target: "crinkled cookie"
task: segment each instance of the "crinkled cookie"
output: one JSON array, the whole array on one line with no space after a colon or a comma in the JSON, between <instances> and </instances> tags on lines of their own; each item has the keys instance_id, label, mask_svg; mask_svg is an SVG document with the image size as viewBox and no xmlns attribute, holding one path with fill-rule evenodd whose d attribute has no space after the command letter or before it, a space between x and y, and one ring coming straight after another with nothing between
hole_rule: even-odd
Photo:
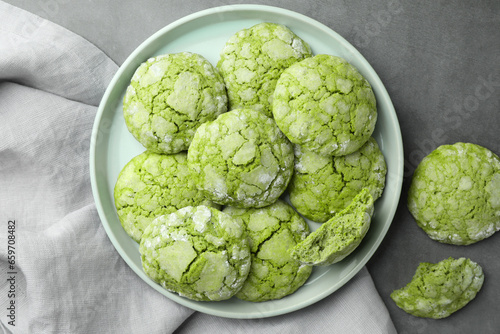
<instances>
[{"instance_id":1,"label":"crinkled cookie","mask_svg":"<svg viewBox=\"0 0 500 334\"><path fill-rule=\"evenodd\" d=\"M358 150L370 137L374 130L377 118L376 99L371 87L367 80L351 65L344 59L336 56L321 54L301 61L292 65L283 72L277 83L273 98L272 112L279 127L292 142L321 155L337 156L349 154Z\"/></svg>"},{"instance_id":2,"label":"crinkled cookie","mask_svg":"<svg viewBox=\"0 0 500 334\"><path fill-rule=\"evenodd\" d=\"M261 207L274 203L286 189L293 172L294 153L292 145L278 128L273 120L262 113L251 109L236 109L221 115L214 121L205 123L198 128L188 151L188 165L197 176L196 183L206 196L214 202L223 205L229 205L239 207Z\"/></svg>"},{"instance_id":3,"label":"crinkled cookie","mask_svg":"<svg viewBox=\"0 0 500 334\"><path fill-rule=\"evenodd\" d=\"M354 197L364 188L368 188L374 200L378 199L382 194L385 184L387 169L384 157L373 137L371 137L359 150L348 155L332 157L319 155L311 151L306 150L295 144L295 171L288 188L291 202L300 214L311 220L322 223L326 221L349 205Z\"/></svg>"},{"instance_id":4,"label":"crinkled cookie","mask_svg":"<svg viewBox=\"0 0 500 334\"><path fill-rule=\"evenodd\" d=\"M408 208L418 224L432 239L445 243L459 245L468 245L484 239L490 236L500 229L500 158L489 150L478 145L460 142L452 145L442 145L425 157L415 170L409 191L408 200Z\"/></svg>"},{"instance_id":5,"label":"crinkled cookie","mask_svg":"<svg viewBox=\"0 0 500 334\"><path fill-rule=\"evenodd\" d=\"M404 287L391 293L391 297L399 307L406 312L415 316L428 318L439 319L447 317L462 308L475 298L482 286L484 279L484 275L481 266L469 259L463 258L455 259L449 258L435 264L431 263L420 263L415 274L410 282Z\"/></svg>"},{"instance_id":6,"label":"crinkled cookie","mask_svg":"<svg viewBox=\"0 0 500 334\"><path fill-rule=\"evenodd\" d=\"M249 236L252 261L250 273L242 288L235 296L240 299L253 302L258 302L282 298L294 292L303 285L312 272L312 267L302 264L290 256L289 250L309 235L309 228L307 224L294 209L281 199L274 203L263 208L244 209L231 207L227 207L222 211L235 218L240 219L244 222Z\"/></svg>"},{"instance_id":7,"label":"crinkled cookie","mask_svg":"<svg viewBox=\"0 0 500 334\"><path fill-rule=\"evenodd\" d=\"M190 299L201 301L217 301L229 299L240 290L249 273L251 262L248 239L244 225L239 221L211 207L201 206L194 207L190 206L157 218L146 228L139 247L143 269L148 276L168 290Z\"/></svg>"},{"instance_id":8,"label":"crinkled cookie","mask_svg":"<svg viewBox=\"0 0 500 334\"><path fill-rule=\"evenodd\" d=\"M229 39L221 52L220 59L217 66L225 81L227 88L230 109L251 108L262 112L268 116L272 117L271 108L273 94L277 80L285 68L298 61L311 56L311 50L308 44L283 25L272 23L261 23L246 29L240 30Z\"/></svg>"},{"instance_id":9,"label":"crinkled cookie","mask_svg":"<svg viewBox=\"0 0 500 334\"><path fill-rule=\"evenodd\" d=\"M365 236L370 226L372 217L374 210L373 199L368 189L365 188L353 199L351 204L322 225L315 231L310 234L306 239L295 246L291 251L292 257L305 264L317 266L326 266L340 261L349 255L358 247Z\"/></svg>"},{"instance_id":10,"label":"crinkled cookie","mask_svg":"<svg viewBox=\"0 0 500 334\"><path fill-rule=\"evenodd\" d=\"M146 227L158 216L173 212L183 207L193 205L202 205L217 206L207 199L197 189L191 173L187 165L186 153L180 153L172 155L166 155L145 151L132 159L122 170L119 175L114 190L114 199L119 219L124 229L133 240L139 242Z\"/></svg>"},{"instance_id":11,"label":"crinkled cookie","mask_svg":"<svg viewBox=\"0 0 500 334\"><path fill-rule=\"evenodd\" d=\"M133 136L147 149L160 153L176 153L187 149L198 126L204 122L214 120L219 115L227 111L227 95L224 82L217 70L202 56L194 53L182 52L183 53L167 54L151 58L139 66L132 78L123 100L123 111L126 124Z\"/></svg>"}]
</instances>

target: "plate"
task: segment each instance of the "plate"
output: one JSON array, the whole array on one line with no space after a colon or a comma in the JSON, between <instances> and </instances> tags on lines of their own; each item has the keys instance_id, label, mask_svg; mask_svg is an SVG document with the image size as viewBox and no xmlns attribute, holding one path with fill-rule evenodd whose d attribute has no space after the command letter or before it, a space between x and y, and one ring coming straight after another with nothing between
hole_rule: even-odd
<instances>
[{"instance_id":1,"label":"plate","mask_svg":"<svg viewBox=\"0 0 500 334\"><path fill-rule=\"evenodd\" d=\"M92 189L99 215L110 240L118 252L134 272L157 291L178 303L198 311L217 316L232 318L262 318L284 314L306 307L330 295L350 280L368 261L382 241L392 221L399 201L403 177L403 148L398 120L389 95L375 71L359 52L343 38L326 26L306 16L280 8L258 5L231 5L213 8L192 14L170 24L147 39L130 55L116 73L105 93L99 107L92 132L90 152L90 170ZM265 21L284 24L310 45L314 54L325 53L343 57L357 68L371 84L377 99L378 121L373 135L377 141L386 159L388 170L385 190L382 197L376 201L375 212L369 231L359 247L349 256L339 263L326 267L315 267L308 281L296 292L279 300L256 303L247 302L234 298L218 302L201 302L193 301L169 292L146 276L142 269L138 245L122 229L113 203L113 189L119 172L130 159L144 151L144 147L134 139L127 129L122 115L122 99L132 76L138 66L149 58L160 54L187 51L199 53L215 65L218 60L220 51L229 37L237 31ZM308 221L312 231L320 224Z\"/></svg>"}]
</instances>

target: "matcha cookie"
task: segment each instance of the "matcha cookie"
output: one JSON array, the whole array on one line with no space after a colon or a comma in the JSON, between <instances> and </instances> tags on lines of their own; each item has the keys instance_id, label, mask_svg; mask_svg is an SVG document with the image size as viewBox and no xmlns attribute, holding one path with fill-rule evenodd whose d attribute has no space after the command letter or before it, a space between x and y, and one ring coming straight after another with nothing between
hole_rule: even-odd
<instances>
[{"instance_id":1,"label":"matcha cookie","mask_svg":"<svg viewBox=\"0 0 500 334\"><path fill-rule=\"evenodd\" d=\"M377 113L375 96L369 83L357 70L345 60L339 57L324 54L308 58L292 65L284 71L277 82L274 94L272 110L275 119L279 127L292 142L321 155L344 155L352 153L359 149L370 137L374 130L377 118Z\"/></svg>"},{"instance_id":2,"label":"matcha cookie","mask_svg":"<svg viewBox=\"0 0 500 334\"><path fill-rule=\"evenodd\" d=\"M289 255L289 250L309 235L309 228L306 223L294 209L281 199L268 206L261 208L243 209L231 207L227 207L222 211L236 218L241 219L245 224L249 236L252 261L250 273L242 288L235 296L240 299L253 302L259 302L281 298L294 292L303 285L312 272L312 267L300 263Z\"/></svg>"},{"instance_id":3,"label":"matcha cookie","mask_svg":"<svg viewBox=\"0 0 500 334\"><path fill-rule=\"evenodd\" d=\"M339 213L323 224L315 231L291 250L292 257L305 264L320 266L326 266L340 261L353 252L359 245L366 234L369 228L374 210L373 199L366 187L353 199L352 203Z\"/></svg>"},{"instance_id":4,"label":"matcha cookie","mask_svg":"<svg viewBox=\"0 0 500 334\"><path fill-rule=\"evenodd\" d=\"M168 290L190 299L201 301L216 301L229 299L241 288L248 275L251 263L248 240L245 228L239 221L211 207L201 206L193 207L186 207L168 215L161 216L154 220L145 230L139 249L144 271L148 276Z\"/></svg>"},{"instance_id":5,"label":"matcha cookie","mask_svg":"<svg viewBox=\"0 0 500 334\"><path fill-rule=\"evenodd\" d=\"M131 160L122 170L119 175L114 190L114 200L118 215L124 229L131 238L139 242L146 227L158 216L170 213L185 206L204 205L217 206L204 197L202 193L197 190L194 180L187 165L186 153L180 153L172 155L166 155L145 151Z\"/></svg>"},{"instance_id":6,"label":"matcha cookie","mask_svg":"<svg viewBox=\"0 0 500 334\"><path fill-rule=\"evenodd\" d=\"M197 176L196 184L210 200L219 204L240 207L261 207L274 203L285 190L293 172L294 153L292 145L278 128L272 119L257 111L250 109L236 109L221 115L214 121L203 124L198 128L188 152L188 164Z\"/></svg>"},{"instance_id":7,"label":"matcha cookie","mask_svg":"<svg viewBox=\"0 0 500 334\"><path fill-rule=\"evenodd\" d=\"M251 108L262 112L268 116L272 117L271 110L272 98L276 83L283 70L294 63L311 56L311 50L308 45L285 26L273 23L261 23L252 27L239 31L229 39L221 52L220 59L217 66L225 81L227 88L230 109Z\"/></svg>"},{"instance_id":8,"label":"matcha cookie","mask_svg":"<svg viewBox=\"0 0 500 334\"><path fill-rule=\"evenodd\" d=\"M462 308L475 298L482 286L484 279L484 275L481 267L470 259L462 258L457 259L449 258L435 264L431 263L420 263L414 276L407 286L392 292L391 297L399 307L406 312L415 316L428 318L439 319L447 317Z\"/></svg>"},{"instance_id":9,"label":"matcha cookie","mask_svg":"<svg viewBox=\"0 0 500 334\"><path fill-rule=\"evenodd\" d=\"M311 220L322 223L326 221L349 205L354 197L364 188L368 188L374 200L378 199L382 194L385 184L387 169L384 157L373 137L371 137L359 150L348 155L332 157L319 155L295 145L295 171L288 188L291 202L300 214Z\"/></svg>"},{"instance_id":10,"label":"matcha cookie","mask_svg":"<svg viewBox=\"0 0 500 334\"><path fill-rule=\"evenodd\" d=\"M213 120L219 115L227 110L227 96L223 79L215 68L203 57L195 53L184 52L173 54L167 54L151 58L140 65L134 74L124 96L123 103L124 119L129 130L136 139L147 149L160 153L176 153L187 149L198 126L204 122Z\"/></svg>"},{"instance_id":11,"label":"matcha cookie","mask_svg":"<svg viewBox=\"0 0 500 334\"><path fill-rule=\"evenodd\" d=\"M416 169L413 176L408 196L408 208L419 226L433 239L443 243L459 245L468 245L484 239L490 236L500 229L500 158L489 150L478 145L458 142L452 145L442 145L425 157Z\"/></svg>"}]
</instances>

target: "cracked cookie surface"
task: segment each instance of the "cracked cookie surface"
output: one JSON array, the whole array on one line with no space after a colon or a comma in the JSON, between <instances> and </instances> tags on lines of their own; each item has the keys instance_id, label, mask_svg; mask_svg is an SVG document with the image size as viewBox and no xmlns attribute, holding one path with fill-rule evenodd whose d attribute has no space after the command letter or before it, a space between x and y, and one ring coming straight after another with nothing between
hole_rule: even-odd
<instances>
[{"instance_id":1,"label":"cracked cookie surface","mask_svg":"<svg viewBox=\"0 0 500 334\"><path fill-rule=\"evenodd\" d=\"M365 236L370 226L373 213L374 212L373 199L366 187L353 199L350 205L323 224L315 231L310 234L306 239L291 249L291 253L292 257L305 264L317 266L327 266L342 260L353 252L358 247Z\"/></svg>"},{"instance_id":2,"label":"cracked cookie surface","mask_svg":"<svg viewBox=\"0 0 500 334\"><path fill-rule=\"evenodd\" d=\"M222 51L217 66L225 81L227 88L230 109L251 108L262 112L268 116L272 117L271 109L273 92L277 81L283 70L292 64L312 55L310 47L301 39L285 26L280 24L264 22L253 26L247 29L243 29L234 34L226 43Z\"/></svg>"},{"instance_id":3,"label":"cracked cookie surface","mask_svg":"<svg viewBox=\"0 0 500 334\"><path fill-rule=\"evenodd\" d=\"M484 279L484 275L481 266L467 258L448 258L435 264L431 263L420 263L411 281L404 287L398 290L393 291L390 296L400 308L406 312L415 316L437 319L445 318L462 308L473 300L482 287Z\"/></svg>"},{"instance_id":4,"label":"cracked cookie surface","mask_svg":"<svg viewBox=\"0 0 500 334\"><path fill-rule=\"evenodd\" d=\"M272 112L279 127L291 141L319 154L332 156L345 155L356 151L368 140L374 130L377 118L377 113L375 96L369 83L355 68L342 58L330 55L320 54L294 64L284 70L277 83L273 98Z\"/></svg>"},{"instance_id":5,"label":"cracked cookie surface","mask_svg":"<svg viewBox=\"0 0 500 334\"><path fill-rule=\"evenodd\" d=\"M349 205L354 197L364 188L368 188L374 200L378 199L382 194L385 184L387 169L384 157L375 140L372 136L359 150L348 155L333 157L319 155L311 151L306 150L295 144L295 161L294 172L288 188L291 203L303 216L316 222L322 223L326 221Z\"/></svg>"},{"instance_id":6,"label":"cracked cookie surface","mask_svg":"<svg viewBox=\"0 0 500 334\"><path fill-rule=\"evenodd\" d=\"M251 109L235 109L219 116L215 121L204 123L198 129L188 151L188 166L196 174L198 187L202 190L206 197L218 204L240 207L261 207L274 203L286 189L293 172L294 153L292 145L279 129L273 119L266 116L262 113Z\"/></svg>"},{"instance_id":7,"label":"cracked cookie surface","mask_svg":"<svg viewBox=\"0 0 500 334\"><path fill-rule=\"evenodd\" d=\"M160 153L176 153L187 149L198 126L204 122L214 120L219 115L227 111L227 96L223 79L215 68L203 57L195 53L183 52L181 53L167 54L148 59L137 68L126 91L123 101L123 114L127 126L132 135L147 149Z\"/></svg>"},{"instance_id":8,"label":"cracked cookie surface","mask_svg":"<svg viewBox=\"0 0 500 334\"><path fill-rule=\"evenodd\" d=\"M156 219L146 228L139 247L143 269L148 276L168 290L190 299L201 301L216 301L229 299L239 291L248 275L251 263L251 259L248 240L245 228L241 222L218 210L210 207L202 206L193 207L189 206L167 215L161 216Z\"/></svg>"},{"instance_id":9,"label":"cracked cookie surface","mask_svg":"<svg viewBox=\"0 0 500 334\"><path fill-rule=\"evenodd\" d=\"M443 145L439 147L422 160L415 170L409 190L408 199L408 208L419 226L434 240L444 243L459 245L468 245L484 239L490 236L500 229L500 158L489 150L476 144L458 142L452 145Z\"/></svg>"},{"instance_id":10,"label":"cracked cookie surface","mask_svg":"<svg viewBox=\"0 0 500 334\"><path fill-rule=\"evenodd\" d=\"M187 165L187 155L183 152L171 155L166 155L145 151L129 161L119 174L114 190L114 200L118 216L124 229L133 240L139 242L146 227L158 216L168 214L186 206L204 205L218 207L209 200L197 189L190 171Z\"/></svg>"},{"instance_id":11,"label":"cracked cookie surface","mask_svg":"<svg viewBox=\"0 0 500 334\"><path fill-rule=\"evenodd\" d=\"M247 209L228 207L224 208L223 212L243 221L249 235L250 249L252 256L252 263L249 275L242 288L235 296L240 299L253 302L258 302L282 298L294 292L303 285L312 272L312 267L300 263L289 255L289 250L309 235L309 226L292 207L282 200L278 200L274 203L263 208L256 208Z\"/></svg>"}]
</instances>

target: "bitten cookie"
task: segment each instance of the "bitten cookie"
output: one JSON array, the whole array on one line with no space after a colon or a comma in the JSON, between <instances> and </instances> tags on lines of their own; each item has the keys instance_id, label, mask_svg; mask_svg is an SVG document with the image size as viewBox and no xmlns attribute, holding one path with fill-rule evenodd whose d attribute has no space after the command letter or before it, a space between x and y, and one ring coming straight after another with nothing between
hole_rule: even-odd
<instances>
[{"instance_id":1,"label":"bitten cookie","mask_svg":"<svg viewBox=\"0 0 500 334\"><path fill-rule=\"evenodd\" d=\"M294 172L288 188L291 204L305 217L314 221L322 223L329 219L349 205L354 197L364 188L368 188L374 200L378 199L382 194L385 184L387 169L384 157L375 140L372 136L359 150L348 155L333 157L319 155L311 151L306 150L295 144L295 165Z\"/></svg>"},{"instance_id":2,"label":"bitten cookie","mask_svg":"<svg viewBox=\"0 0 500 334\"><path fill-rule=\"evenodd\" d=\"M227 88L230 109L251 108L262 112L268 116L272 116L271 110L272 98L276 83L284 69L296 62L311 56L311 49L306 43L285 26L278 24L265 22L237 32L229 39L221 52L220 59L217 66L225 81Z\"/></svg>"},{"instance_id":3,"label":"bitten cookie","mask_svg":"<svg viewBox=\"0 0 500 334\"><path fill-rule=\"evenodd\" d=\"M215 68L202 56L194 53L182 52L183 53L167 54L151 58L139 66L132 78L123 100L123 111L126 124L133 136L147 149L160 153L176 153L187 149L198 126L204 122L214 120L219 115L227 110L227 96L223 79Z\"/></svg>"},{"instance_id":4,"label":"bitten cookie","mask_svg":"<svg viewBox=\"0 0 500 334\"><path fill-rule=\"evenodd\" d=\"M484 275L481 266L469 259L463 258L455 259L449 258L435 264L431 263L420 263L415 274L410 282L404 287L391 293L391 297L399 307L406 312L415 316L437 319L445 318L462 308L475 298L476 294L480 291L484 280Z\"/></svg>"},{"instance_id":5,"label":"bitten cookie","mask_svg":"<svg viewBox=\"0 0 500 334\"><path fill-rule=\"evenodd\" d=\"M359 149L370 137L374 130L377 118L377 113L375 96L369 83L358 71L344 59L330 55L321 54L301 61L292 65L283 72L277 83L273 98L273 115L279 127L292 142L321 155L338 156L352 153Z\"/></svg>"},{"instance_id":6,"label":"bitten cookie","mask_svg":"<svg viewBox=\"0 0 500 334\"><path fill-rule=\"evenodd\" d=\"M252 261L250 273L242 288L235 296L240 299L253 302L258 302L282 298L294 292L303 285L312 272L312 267L302 264L290 256L289 250L309 235L309 228L307 224L294 209L281 199L264 208L254 209L241 209L227 206L223 211L234 218L241 219L246 227L249 236Z\"/></svg>"},{"instance_id":7,"label":"bitten cookie","mask_svg":"<svg viewBox=\"0 0 500 334\"><path fill-rule=\"evenodd\" d=\"M186 207L168 215L161 216L156 219L146 228L139 248L144 271L148 276L168 290L190 299L202 301L216 301L229 299L241 288L250 270L251 258L246 230L242 223L213 208L203 206L193 207Z\"/></svg>"},{"instance_id":8,"label":"bitten cookie","mask_svg":"<svg viewBox=\"0 0 500 334\"><path fill-rule=\"evenodd\" d=\"M416 169L413 176L408 196L408 208L419 226L433 239L443 243L459 245L468 245L484 239L490 236L500 229L500 158L489 150L478 145L458 142L452 145L442 145L425 157Z\"/></svg>"},{"instance_id":9,"label":"bitten cookie","mask_svg":"<svg viewBox=\"0 0 500 334\"><path fill-rule=\"evenodd\" d=\"M166 155L145 151L132 159L122 170L119 175L114 190L114 199L119 219L124 229L131 238L139 242L146 227L158 216L170 213L186 206L206 205L219 207L209 200L197 189L191 173L187 165L186 153L180 153L172 155Z\"/></svg>"},{"instance_id":10,"label":"bitten cookie","mask_svg":"<svg viewBox=\"0 0 500 334\"><path fill-rule=\"evenodd\" d=\"M291 251L292 257L305 264L319 266L327 266L342 260L353 252L358 247L365 236L370 226L373 213L374 212L373 199L366 187L355 197L350 205L326 222L321 225L317 230L313 232L303 241L294 247Z\"/></svg>"},{"instance_id":11,"label":"bitten cookie","mask_svg":"<svg viewBox=\"0 0 500 334\"><path fill-rule=\"evenodd\" d=\"M188 165L197 176L196 184L206 197L219 204L240 207L261 207L274 203L286 189L293 172L294 153L292 145L278 128L273 120L262 113L251 109L236 109L221 115L215 121L206 123L199 127L188 151Z\"/></svg>"}]
</instances>

